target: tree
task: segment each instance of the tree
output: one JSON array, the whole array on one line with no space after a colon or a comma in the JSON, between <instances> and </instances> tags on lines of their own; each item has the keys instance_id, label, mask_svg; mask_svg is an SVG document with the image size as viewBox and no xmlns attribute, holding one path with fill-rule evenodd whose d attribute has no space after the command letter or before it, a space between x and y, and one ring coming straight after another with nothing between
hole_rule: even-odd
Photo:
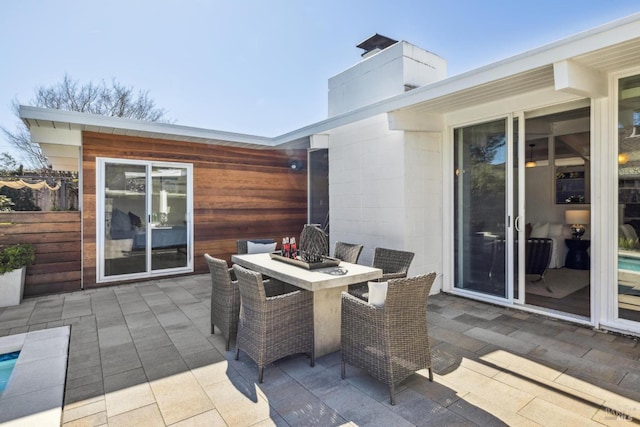
<instances>
[{"instance_id":1,"label":"tree","mask_svg":"<svg viewBox=\"0 0 640 427\"><path fill-rule=\"evenodd\" d=\"M66 74L61 82L50 87L41 86L35 89L35 97L29 102L32 106L110 116L157 122L170 122L164 117L165 111L155 106L155 102L148 97L148 91L139 91L135 94L133 88L124 86L114 80L108 86L104 81L97 85L92 82L81 84ZM48 170L48 162L37 144L31 143L30 134L25 125L21 123L14 133L4 127L0 127L8 142L22 153L28 166L33 169ZM19 103L16 98L12 104L15 114L19 117Z\"/></svg>"},{"instance_id":2,"label":"tree","mask_svg":"<svg viewBox=\"0 0 640 427\"><path fill-rule=\"evenodd\" d=\"M22 171L22 166L18 164L15 158L8 153L0 153L0 176L7 175L20 175Z\"/></svg>"}]
</instances>

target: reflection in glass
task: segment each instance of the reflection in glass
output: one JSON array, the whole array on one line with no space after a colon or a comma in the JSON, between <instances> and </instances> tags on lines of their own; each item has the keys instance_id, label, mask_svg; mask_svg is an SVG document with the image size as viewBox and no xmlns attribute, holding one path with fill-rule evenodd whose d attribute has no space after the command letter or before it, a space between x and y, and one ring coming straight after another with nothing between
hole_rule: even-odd
<instances>
[{"instance_id":1,"label":"reflection in glass","mask_svg":"<svg viewBox=\"0 0 640 427\"><path fill-rule=\"evenodd\" d=\"M153 167L152 169L152 221L150 225L151 235L152 261L152 270L180 267L187 266L187 230L186 226L187 210L187 169L172 167Z\"/></svg>"},{"instance_id":2,"label":"reflection in glass","mask_svg":"<svg viewBox=\"0 0 640 427\"><path fill-rule=\"evenodd\" d=\"M149 272L188 266L187 219L188 171L186 167L175 167L149 166L141 164L106 162L104 166L105 179L104 272L105 277ZM150 205L150 213L146 210Z\"/></svg>"},{"instance_id":3,"label":"reflection in glass","mask_svg":"<svg viewBox=\"0 0 640 427\"><path fill-rule=\"evenodd\" d=\"M519 155L518 145L519 137L519 120L514 117L513 124L513 145L515 149L513 151L513 208L516 218L519 217L519 208L518 204L519 200L519 178L518 169L519 165L518 161ZM513 261L513 296L516 300L519 296L519 289L518 285L519 271L518 256L519 258L519 247L518 243L519 239L518 230L513 235L514 240L513 247L514 254ZM520 221L517 228L522 228L524 227Z\"/></svg>"},{"instance_id":4,"label":"reflection in glass","mask_svg":"<svg viewBox=\"0 0 640 427\"><path fill-rule=\"evenodd\" d=\"M618 317L625 320L640 321L640 245L637 238L640 232L640 75L636 75L619 80L618 129L618 151L619 207L618 273Z\"/></svg>"},{"instance_id":5,"label":"reflection in glass","mask_svg":"<svg viewBox=\"0 0 640 427\"><path fill-rule=\"evenodd\" d=\"M455 287L498 296L506 298L505 274L506 158L507 151L506 140L506 120L498 120L493 122L456 129L454 136L455 151L454 180L455 201L454 206L455 217L454 246L456 263L455 268Z\"/></svg>"},{"instance_id":6,"label":"reflection in glass","mask_svg":"<svg viewBox=\"0 0 640 427\"><path fill-rule=\"evenodd\" d=\"M146 268L146 259L144 251L138 251L134 246L134 241L141 231L144 232L146 214L145 201L146 190L145 185L145 166L127 164L105 163L105 227L104 231L105 239L105 276L109 276L145 272Z\"/></svg>"}]
</instances>

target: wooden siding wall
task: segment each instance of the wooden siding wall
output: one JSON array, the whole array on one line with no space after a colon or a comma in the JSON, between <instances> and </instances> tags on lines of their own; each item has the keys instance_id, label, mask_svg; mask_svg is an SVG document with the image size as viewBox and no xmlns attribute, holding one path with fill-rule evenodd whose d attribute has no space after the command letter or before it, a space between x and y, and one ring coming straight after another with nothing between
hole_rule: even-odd
<instances>
[{"instance_id":1,"label":"wooden siding wall","mask_svg":"<svg viewBox=\"0 0 640 427\"><path fill-rule=\"evenodd\" d=\"M17 243L30 243L34 245L36 255L34 264L27 267L24 292L24 297L81 290L81 225L80 212L0 212L0 244L4 246Z\"/></svg>"},{"instance_id":2,"label":"wooden siding wall","mask_svg":"<svg viewBox=\"0 0 640 427\"><path fill-rule=\"evenodd\" d=\"M193 163L194 201L194 273L203 273L209 271L202 254L206 253L230 261L230 256L236 252L236 240L248 238L273 238L280 242L283 236L299 236L307 217L307 150L258 150L173 141L84 132L83 140L84 288L105 286L96 282L96 157ZM304 166L301 171L294 171L289 166L290 159L301 161Z\"/></svg>"}]
</instances>

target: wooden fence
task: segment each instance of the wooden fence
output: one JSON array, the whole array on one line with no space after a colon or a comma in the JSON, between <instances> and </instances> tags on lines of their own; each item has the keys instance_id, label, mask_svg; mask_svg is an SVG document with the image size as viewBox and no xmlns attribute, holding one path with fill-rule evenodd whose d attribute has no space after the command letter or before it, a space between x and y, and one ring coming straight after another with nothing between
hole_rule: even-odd
<instances>
[{"instance_id":1,"label":"wooden fence","mask_svg":"<svg viewBox=\"0 0 640 427\"><path fill-rule=\"evenodd\" d=\"M70 212L0 212L0 246L18 243L33 243L36 255L35 263L27 268L24 293L24 297L81 290L81 213L76 211Z\"/></svg>"}]
</instances>

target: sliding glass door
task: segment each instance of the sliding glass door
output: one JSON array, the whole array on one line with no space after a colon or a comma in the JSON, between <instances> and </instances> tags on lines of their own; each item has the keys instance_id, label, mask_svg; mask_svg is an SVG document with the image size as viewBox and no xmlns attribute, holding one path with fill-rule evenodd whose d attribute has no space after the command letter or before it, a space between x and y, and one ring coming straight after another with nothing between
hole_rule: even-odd
<instances>
[{"instance_id":1,"label":"sliding glass door","mask_svg":"<svg viewBox=\"0 0 640 427\"><path fill-rule=\"evenodd\" d=\"M624 78L619 80L618 97L618 182L619 187L618 196L619 216L618 233L618 284L616 294L616 312L614 321L631 324L631 326L625 325L625 329L631 328L635 329L639 328L638 323L631 322L640 322L640 244L639 240L640 230L640 74Z\"/></svg>"},{"instance_id":2,"label":"sliding glass door","mask_svg":"<svg viewBox=\"0 0 640 427\"><path fill-rule=\"evenodd\" d=\"M514 270L507 267L507 260L512 259L509 255L509 239L513 237L509 229L509 207L508 187L513 184L513 174L509 174L509 157L512 150L507 149L512 138L507 138L509 125L507 118L498 120L454 129L454 159L455 165L454 188L454 214L455 288L496 297L509 298L507 283L514 283L506 278Z\"/></svg>"},{"instance_id":3,"label":"sliding glass door","mask_svg":"<svg viewBox=\"0 0 640 427\"><path fill-rule=\"evenodd\" d=\"M97 164L97 263L99 282L164 274L171 274L193 271L192 258L192 229L191 225L192 199L192 164L150 162L113 159L98 159Z\"/></svg>"}]
</instances>

